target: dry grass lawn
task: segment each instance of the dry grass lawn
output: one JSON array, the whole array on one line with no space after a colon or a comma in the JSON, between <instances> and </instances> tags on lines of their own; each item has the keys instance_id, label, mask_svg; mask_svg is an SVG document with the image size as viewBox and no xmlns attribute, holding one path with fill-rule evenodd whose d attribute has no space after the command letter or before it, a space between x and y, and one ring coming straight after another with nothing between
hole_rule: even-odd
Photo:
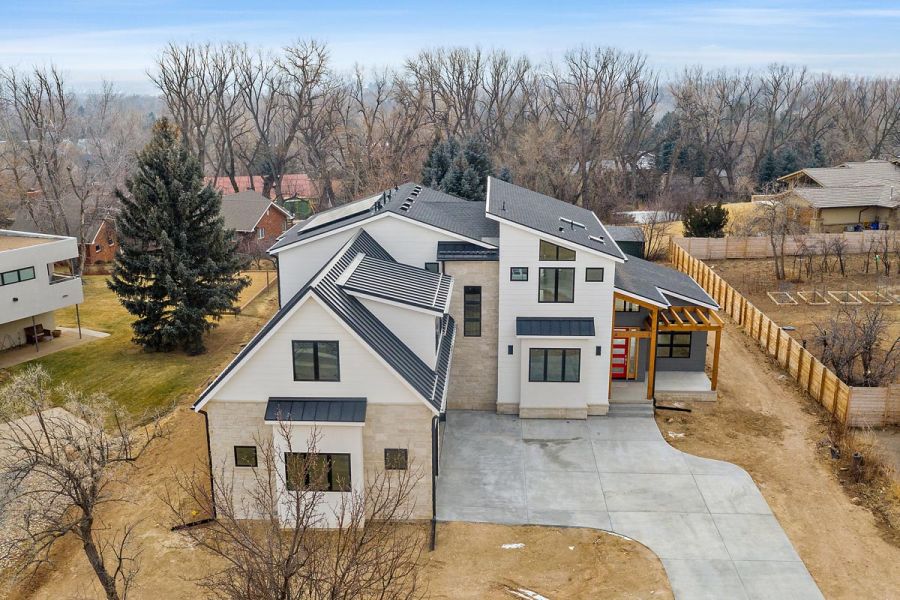
<instances>
[{"instance_id":1,"label":"dry grass lawn","mask_svg":"<svg viewBox=\"0 0 900 600\"><path fill-rule=\"evenodd\" d=\"M264 292L237 316L225 316L205 339L207 353L197 356L189 356L183 352L147 353L131 342L131 316L119 303L116 296L106 286L106 275L85 276L85 301L80 307L82 326L110 333L109 337L43 357L28 364L41 363L57 381L66 381L87 392L104 392L136 414L144 411L173 405L192 397L222 369L277 309L277 294L275 286ZM73 308L57 311L57 323L62 326L75 326L75 312ZM256 273L254 279L264 284L266 273ZM6 374L0 369L0 383Z\"/></svg>"},{"instance_id":2,"label":"dry grass lawn","mask_svg":"<svg viewBox=\"0 0 900 600\"><path fill-rule=\"evenodd\" d=\"M847 477L820 442L827 438L827 426L817 405L801 394L779 368L765 358L749 338L729 324L724 333L718 402L690 413L658 411L657 421L665 437L677 448L696 455L733 462L747 470L759 487L825 596L830 599L895 599L900 588L900 546L896 545L897 531L889 526L881 515L873 512L853 490L841 484ZM900 497L896 496L898 489L877 491L890 510L900 510Z\"/></svg>"}]
</instances>

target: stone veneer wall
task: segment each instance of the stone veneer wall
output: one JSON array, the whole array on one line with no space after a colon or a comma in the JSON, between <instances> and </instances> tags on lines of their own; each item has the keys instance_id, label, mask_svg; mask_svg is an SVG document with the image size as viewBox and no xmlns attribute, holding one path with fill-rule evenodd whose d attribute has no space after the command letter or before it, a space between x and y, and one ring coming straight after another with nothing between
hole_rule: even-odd
<instances>
[{"instance_id":1,"label":"stone veneer wall","mask_svg":"<svg viewBox=\"0 0 900 600\"><path fill-rule=\"evenodd\" d=\"M451 366L447 398L447 409L458 409L497 411L497 373L498 327L499 320L498 309L499 288L498 281L498 263L494 261L455 261L444 263L444 272L455 278L450 307L450 313L457 322L457 334ZM465 337L463 329L463 298L465 285L480 285L482 289L482 335L478 337Z\"/></svg>"},{"instance_id":2,"label":"stone veneer wall","mask_svg":"<svg viewBox=\"0 0 900 600\"><path fill-rule=\"evenodd\" d=\"M366 423L363 429L364 468L367 475L384 468L384 448L408 448L411 465L419 478L413 496L414 505L412 519L431 519L431 422L433 414L426 406L413 404L397 405L368 404L367 408ZM264 424L265 402L211 402L205 407L209 420L210 446L214 477L232 478L237 506L246 498L246 492L255 482L252 468L234 468L233 446L242 445L258 445L271 442L273 427ZM257 450L261 466L262 454Z\"/></svg>"}]
</instances>

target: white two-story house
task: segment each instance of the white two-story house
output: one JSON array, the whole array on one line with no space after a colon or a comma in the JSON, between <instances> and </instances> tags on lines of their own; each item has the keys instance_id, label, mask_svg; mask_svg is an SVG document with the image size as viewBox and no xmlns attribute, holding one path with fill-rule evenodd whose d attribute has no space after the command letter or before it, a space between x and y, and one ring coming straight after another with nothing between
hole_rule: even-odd
<instances>
[{"instance_id":1,"label":"white two-story house","mask_svg":"<svg viewBox=\"0 0 900 600\"><path fill-rule=\"evenodd\" d=\"M706 377L707 334L720 335L716 304L695 282L682 273L625 254L593 212L493 178L488 181L487 202L470 202L412 183L316 215L294 226L269 250L278 263L280 310L201 395L194 407L207 417L212 465L234 475L236 486L251 483L260 444L273 444L285 463L301 456L313 427L319 434L317 450L328 470L326 498L339 503L341 494L361 489L370 469L403 469L412 464L435 474L441 418L448 409L488 410L528 418L584 418L607 413L611 402L648 403L664 394L714 395L717 360ZM432 517L433 481L425 477L417 493L416 517ZM277 423L291 421L291 440L283 440Z\"/></svg>"},{"instance_id":2,"label":"white two-story house","mask_svg":"<svg viewBox=\"0 0 900 600\"><path fill-rule=\"evenodd\" d=\"M41 344L41 339L55 328L54 310L83 302L83 291L81 279L71 275L70 263L78 258L76 238L5 230L0 230L0 351L29 343Z\"/></svg>"}]
</instances>

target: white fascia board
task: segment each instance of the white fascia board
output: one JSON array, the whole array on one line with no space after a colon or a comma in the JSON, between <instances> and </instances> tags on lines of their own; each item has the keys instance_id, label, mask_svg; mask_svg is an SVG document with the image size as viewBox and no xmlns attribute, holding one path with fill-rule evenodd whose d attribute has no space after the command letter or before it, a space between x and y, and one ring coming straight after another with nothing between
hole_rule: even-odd
<instances>
[{"instance_id":1,"label":"white fascia board","mask_svg":"<svg viewBox=\"0 0 900 600\"><path fill-rule=\"evenodd\" d=\"M657 286L657 290L663 294L672 296L676 298L690 302L694 304L714 310L719 310L720 306L717 304L709 304L696 299L690 298Z\"/></svg>"},{"instance_id":2,"label":"white fascia board","mask_svg":"<svg viewBox=\"0 0 900 600\"><path fill-rule=\"evenodd\" d=\"M301 299L290 310L284 317L261 338L257 341L255 336L247 345L252 345L250 350L245 356L236 356L223 371L229 371L223 378L215 382L212 386L200 394L204 398L193 407L194 412L199 412L209 401L214 395L226 383L240 370L240 364L251 358L280 328L288 320L293 316L300 307L306 303L313 294L310 288Z\"/></svg>"},{"instance_id":3,"label":"white fascia board","mask_svg":"<svg viewBox=\"0 0 900 600\"><path fill-rule=\"evenodd\" d=\"M317 297L316 298L317 303L339 323L344 327L346 331L360 343L364 347L386 368L395 375L402 384L417 397L421 399L427 407L431 409L434 414L439 414L428 398L424 398L416 389L389 364L364 340L342 319L332 311L328 305Z\"/></svg>"},{"instance_id":4,"label":"white fascia board","mask_svg":"<svg viewBox=\"0 0 900 600\"><path fill-rule=\"evenodd\" d=\"M335 234L379 220L388 216L387 212L375 214L368 218L353 222L343 226L310 237L305 239L296 241L276 249L269 249L267 253L275 255L287 249L297 247L313 241L316 241L325 237Z\"/></svg>"},{"instance_id":5,"label":"white fascia board","mask_svg":"<svg viewBox=\"0 0 900 600\"><path fill-rule=\"evenodd\" d=\"M575 251L584 251L600 257L602 257L618 263L625 263L626 259L618 257L590 248L542 231L487 213L486 217L491 220L528 232L536 237L551 238L559 245Z\"/></svg>"},{"instance_id":6,"label":"white fascia board","mask_svg":"<svg viewBox=\"0 0 900 600\"><path fill-rule=\"evenodd\" d=\"M671 306L668 304L664 304L659 302L620 288L614 286L614 291L622 295L634 298L647 303L651 304L660 308L668 308Z\"/></svg>"},{"instance_id":7,"label":"white fascia board","mask_svg":"<svg viewBox=\"0 0 900 600\"><path fill-rule=\"evenodd\" d=\"M454 238L461 241L469 242L482 247L490 249L495 249L498 247L478 239L469 237L419 221L410 217L390 212L386 215L403 221L412 223L419 226Z\"/></svg>"},{"instance_id":8,"label":"white fascia board","mask_svg":"<svg viewBox=\"0 0 900 600\"><path fill-rule=\"evenodd\" d=\"M387 299L377 296L364 293L344 287L344 292L352 296L363 299L381 303L403 309L426 314L430 316L439 317L445 313L440 309L429 309Z\"/></svg>"}]
</instances>

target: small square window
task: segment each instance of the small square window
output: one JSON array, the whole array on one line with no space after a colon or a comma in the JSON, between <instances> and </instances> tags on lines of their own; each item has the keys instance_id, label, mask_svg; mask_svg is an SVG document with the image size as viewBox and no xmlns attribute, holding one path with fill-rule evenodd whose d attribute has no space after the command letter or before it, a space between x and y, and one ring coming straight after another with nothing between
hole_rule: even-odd
<instances>
[{"instance_id":1,"label":"small square window","mask_svg":"<svg viewBox=\"0 0 900 600\"><path fill-rule=\"evenodd\" d=\"M585 273L585 282L604 282L604 268L586 268Z\"/></svg>"},{"instance_id":2,"label":"small square window","mask_svg":"<svg viewBox=\"0 0 900 600\"><path fill-rule=\"evenodd\" d=\"M384 452L385 468L387 470L406 470L408 467L408 450L404 448L385 448Z\"/></svg>"},{"instance_id":3,"label":"small square window","mask_svg":"<svg viewBox=\"0 0 900 600\"><path fill-rule=\"evenodd\" d=\"M510 267L510 281L528 281L528 267Z\"/></svg>"},{"instance_id":4,"label":"small square window","mask_svg":"<svg viewBox=\"0 0 900 600\"><path fill-rule=\"evenodd\" d=\"M96 244L95 246L95 250L96 252L100 252L102 251L102 247L100 244Z\"/></svg>"},{"instance_id":5,"label":"small square window","mask_svg":"<svg viewBox=\"0 0 900 600\"><path fill-rule=\"evenodd\" d=\"M257 450L256 446L234 446L234 458L236 467L258 467L257 454Z\"/></svg>"},{"instance_id":6,"label":"small square window","mask_svg":"<svg viewBox=\"0 0 900 600\"><path fill-rule=\"evenodd\" d=\"M424 266L425 270L434 273L440 273L440 266L438 262L426 262Z\"/></svg>"}]
</instances>

